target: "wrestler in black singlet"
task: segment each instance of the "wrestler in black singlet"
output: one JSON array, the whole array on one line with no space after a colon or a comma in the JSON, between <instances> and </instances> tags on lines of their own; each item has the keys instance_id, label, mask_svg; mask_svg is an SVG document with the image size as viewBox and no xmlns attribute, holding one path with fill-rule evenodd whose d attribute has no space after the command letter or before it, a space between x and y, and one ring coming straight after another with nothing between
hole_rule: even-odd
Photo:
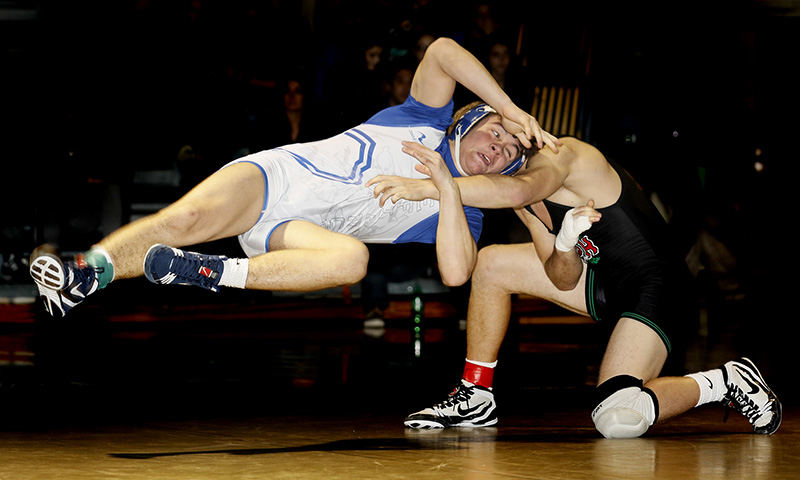
<instances>
[{"instance_id":1,"label":"wrestler in black singlet","mask_svg":"<svg viewBox=\"0 0 800 480\"><path fill-rule=\"evenodd\" d=\"M609 161L621 179L621 195L613 205L595 209L603 214L601 220L580 236L576 249L588 267L586 278L586 302L588 313L597 321L615 322L622 317L632 318L650 326L660 337L669 352L672 348L669 337L670 323L687 317L693 304L687 287L690 281L688 270L665 221L638 184L625 170L613 162ZM554 226L549 231L554 234L559 231L565 214L571 207L543 200ZM526 210L535 215L529 205Z\"/></svg>"}]
</instances>

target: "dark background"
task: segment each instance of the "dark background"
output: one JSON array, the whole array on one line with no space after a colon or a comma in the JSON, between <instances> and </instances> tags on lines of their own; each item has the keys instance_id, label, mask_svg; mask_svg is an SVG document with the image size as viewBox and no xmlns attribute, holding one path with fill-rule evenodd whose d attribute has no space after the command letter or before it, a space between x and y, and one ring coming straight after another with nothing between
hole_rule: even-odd
<instances>
[{"instance_id":1,"label":"dark background","mask_svg":"<svg viewBox=\"0 0 800 480\"><path fill-rule=\"evenodd\" d=\"M283 87L287 78L302 78L310 128L319 137L352 127L351 108L360 107L358 55L370 40L384 44L384 65L409 61L403 54L419 33L451 36L482 59L489 37L507 37L519 49L514 59L516 84L580 86L589 120L585 138L629 169L648 192L655 192L666 205L685 252L705 230L729 248L737 263L735 278L748 301L736 312L737 341L761 353L787 390L794 392L791 379L798 316L794 308L796 151L798 94L797 53L800 46L800 3L792 1L725 1L617 2L565 1L491 2L498 34L477 34L476 2L450 0L294 1L21 1L0 2L0 149L2 254L23 259L35 245L50 240L66 251L83 251L119 219L126 222L144 190L133 181L137 171L178 169L181 183L159 199L167 202L244 150L282 145L280 117ZM513 227L500 212L486 220L493 228L484 241L511 236ZM25 270L4 264L4 283L27 282ZM193 155L179 157L178 151L189 145ZM460 90L457 100L470 97Z\"/></svg>"},{"instance_id":2,"label":"dark background","mask_svg":"<svg viewBox=\"0 0 800 480\"><path fill-rule=\"evenodd\" d=\"M386 52L404 49L418 32L452 36L480 57L487 38L476 38L473 3L448 0L412 1L171 1L142 0L130 2L70 1L2 2L0 35L3 101L0 150L6 187L3 191L3 226L32 225L38 240L54 240L79 250L98 238L91 225L71 227L64 217L77 217L76 210L91 208L92 190L103 184L122 185L124 195L135 171L174 167L181 146L191 145L194 163L181 166L187 187L233 158L256 134L264 138L258 148L279 142L269 118L278 116L284 79L292 75L303 78L317 136L339 132L362 118L345 118L344 111L359 100L351 84L358 84L360 72L350 64L368 39L383 42ZM726 240L744 256L763 251L782 232L763 218L785 205L779 197L793 181L794 110L797 105L795 64L799 21L793 2L744 1L668 2L569 2L493 2L498 35L514 42L523 28L516 64L526 64L517 76L532 85L579 85L592 122L585 138L630 169L646 189L658 192L688 236L706 212L723 219ZM48 237L41 225L59 221L61 230L82 230ZM766 168L758 175L752 165L760 160Z\"/></svg>"}]
</instances>

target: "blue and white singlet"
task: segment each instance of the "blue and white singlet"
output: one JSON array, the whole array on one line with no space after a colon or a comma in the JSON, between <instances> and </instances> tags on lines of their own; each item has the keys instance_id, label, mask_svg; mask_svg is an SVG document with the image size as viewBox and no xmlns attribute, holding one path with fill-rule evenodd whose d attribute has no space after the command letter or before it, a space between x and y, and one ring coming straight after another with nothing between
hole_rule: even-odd
<instances>
[{"instance_id":1,"label":"blue and white singlet","mask_svg":"<svg viewBox=\"0 0 800 480\"><path fill-rule=\"evenodd\" d=\"M335 232L351 235L366 243L403 243L410 242L435 243L438 220L439 202L435 200L386 202L383 208L364 183L378 175L394 175L413 178L425 178L414 168L418 161L402 151L401 141L417 141L441 154L454 177L460 176L453 162L445 132L452 121L453 103L440 108L429 107L409 96L404 104L382 110L364 123L333 137L320 141L290 145L245 156L230 163L248 162L257 165L261 170L265 181L266 195L260 218L251 229L238 237L245 254L251 257L268 251L269 238L276 227L290 220L305 220ZM471 233L477 241L482 228L482 213L478 208L464 207Z\"/></svg>"}]
</instances>

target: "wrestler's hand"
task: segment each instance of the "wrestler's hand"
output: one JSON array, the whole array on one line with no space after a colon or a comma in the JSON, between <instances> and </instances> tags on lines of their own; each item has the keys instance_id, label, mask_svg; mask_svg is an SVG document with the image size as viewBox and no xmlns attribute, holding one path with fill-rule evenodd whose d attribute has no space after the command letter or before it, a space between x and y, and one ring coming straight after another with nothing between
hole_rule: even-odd
<instances>
[{"instance_id":1,"label":"wrestler's hand","mask_svg":"<svg viewBox=\"0 0 800 480\"><path fill-rule=\"evenodd\" d=\"M558 138L543 130L535 118L514 105L504 109L501 113L503 126L508 132L517 137L526 148L532 148L531 138L535 139L538 148L541 149L546 145L557 154L558 146L563 144Z\"/></svg>"},{"instance_id":2,"label":"wrestler's hand","mask_svg":"<svg viewBox=\"0 0 800 480\"><path fill-rule=\"evenodd\" d=\"M439 190L431 179L415 179L406 177L390 175L379 175L366 182L365 186L370 187L374 186L373 194L375 198L379 198L379 203L382 208L388 199L395 203L402 199L413 201L419 201L427 199L439 199ZM418 164L414 166L416 170L430 177L430 170L422 164Z\"/></svg>"},{"instance_id":3,"label":"wrestler's hand","mask_svg":"<svg viewBox=\"0 0 800 480\"><path fill-rule=\"evenodd\" d=\"M555 248L564 252L572 250L582 233L590 228L592 224L598 222L602 217L601 213L594 209L594 200L589 200L586 205L573 208L566 212L561 228L556 237Z\"/></svg>"},{"instance_id":4,"label":"wrestler's hand","mask_svg":"<svg viewBox=\"0 0 800 480\"><path fill-rule=\"evenodd\" d=\"M593 200L589 200L584 206L576 207L572 209L572 213L574 217L582 216L587 218L591 224L598 222L601 218L602 214L594 208L595 203Z\"/></svg>"},{"instance_id":5,"label":"wrestler's hand","mask_svg":"<svg viewBox=\"0 0 800 480\"><path fill-rule=\"evenodd\" d=\"M429 177L439 192L458 188L448 168L441 155L437 152L419 143L414 142L402 141L403 146L402 151L417 159L420 164L415 166L416 170Z\"/></svg>"}]
</instances>

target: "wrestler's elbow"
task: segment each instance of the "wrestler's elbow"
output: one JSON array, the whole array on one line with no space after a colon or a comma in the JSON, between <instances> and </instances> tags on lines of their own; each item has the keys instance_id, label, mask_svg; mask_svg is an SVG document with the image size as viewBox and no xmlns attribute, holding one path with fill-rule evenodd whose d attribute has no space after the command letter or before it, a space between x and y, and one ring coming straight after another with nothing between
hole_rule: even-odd
<instances>
[{"instance_id":1,"label":"wrestler's elbow","mask_svg":"<svg viewBox=\"0 0 800 480\"><path fill-rule=\"evenodd\" d=\"M553 266L549 261L545 265L545 271L552 284L560 291L569 291L574 289L578 285L580 278L580 272L577 276L570 270L565 271L564 269L553 268Z\"/></svg>"},{"instance_id":2,"label":"wrestler's elbow","mask_svg":"<svg viewBox=\"0 0 800 480\"><path fill-rule=\"evenodd\" d=\"M472 274L474 264L471 266L463 265L451 268L440 269L440 275L443 284L448 287L455 287L463 285L468 281Z\"/></svg>"},{"instance_id":3,"label":"wrestler's elbow","mask_svg":"<svg viewBox=\"0 0 800 480\"><path fill-rule=\"evenodd\" d=\"M514 209L520 209L538 201L531 190L525 182L520 182L512 188L507 191L509 206Z\"/></svg>"},{"instance_id":4,"label":"wrestler's elbow","mask_svg":"<svg viewBox=\"0 0 800 480\"><path fill-rule=\"evenodd\" d=\"M430 44L426 50L426 55L432 55L445 53L449 53L452 49L456 49L460 48L459 44L451 38L447 37L439 37Z\"/></svg>"},{"instance_id":5,"label":"wrestler's elbow","mask_svg":"<svg viewBox=\"0 0 800 480\"><path fill-rule=\"evenodd\" d=\"M442 276L442 282L445 286L450 287L457 287L463 285L469 279L469 275L458 276L452 275L454 276Z\"/></svg>"},{"instance_id":6,"label":"wrestler's elbow","mask_svg":"<svg viewBox=\"0 0 800 480\"><path fill-rule=\"evenodd\" d=\"M563 291L570 291L574 289L578 285L578 280L566 279L556 277L556 278L551 277L551 281L558 290Z\"/></svg>"}]
</instances>

